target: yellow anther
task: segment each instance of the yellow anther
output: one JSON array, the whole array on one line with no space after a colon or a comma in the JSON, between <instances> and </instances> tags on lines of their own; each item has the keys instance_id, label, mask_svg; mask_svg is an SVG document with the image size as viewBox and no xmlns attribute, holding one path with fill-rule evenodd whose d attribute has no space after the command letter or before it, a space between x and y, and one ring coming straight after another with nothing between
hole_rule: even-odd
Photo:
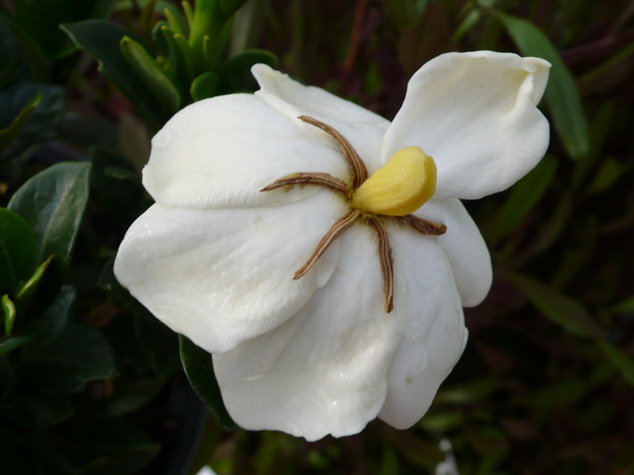
<instances>
[{"instance_id":1,"label":"yellow anther","mask_svg":"<svg viewBox=\"0 0 634 475\"><path fill-rule=\"evenodd\" d=\"M354 192L352 202L354 208L368 213L393 216L402 216L412 213L432 197L435 191L436 183L436 165L432 158L424 153L422 149L416 146L411 146L399 150L390 157L385 165L373 174Z\"/></svg>"}]
</instances>

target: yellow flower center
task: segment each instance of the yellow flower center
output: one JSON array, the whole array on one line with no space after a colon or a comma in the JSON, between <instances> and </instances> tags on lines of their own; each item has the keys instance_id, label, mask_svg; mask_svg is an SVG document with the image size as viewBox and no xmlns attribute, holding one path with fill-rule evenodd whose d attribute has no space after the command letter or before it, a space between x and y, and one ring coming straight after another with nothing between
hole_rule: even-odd
<instances>
[{"instance_id":1,"label":"yellow flower center","mask_svg":"<svg viewBox=\"0 0 634 475\"><path fill-rule=\"evenodd\" d=\"M434 195L436 184L436 166L433 158L425 154L422 149L416 146L411 146L399 150L390 157L385 165L374 173L354 191L352 199L353 207L364 212L377 215L402 216L412 213L419 208Z\"/></svg>"},{"instance_id":2,"label":"yellow flower center","mask_svg":"<svg viewBox=\"0 0 634 475\"><path fill-rule=\"evenodd\" d=\"M385 165L368 178L367 169L363 161L346 138L328 124L307 116L298 116L299 119L322 130L332 137L339 146L343 155L349 166L351 178L349 183L326 173L314 172L298 172L283 177L261 189L262 192L308 185L319 186L341 194L349 205L351 209L336 221L317 244L313 252L303 266L296 271L293 278L298 279L305 275L320 258L334 240L352 226L359 222L369 225L375 231L379 259L384 281L384 308L388 314L393 308L394 276L394 263L387 233L383 222L389 220L397 222L420 234L427 236L437 236L446 232L446 225L425 220L411 214L432 197L436 186L436 167L433 159L416 146L407 147L398 151L392 155Z\"/></svg>"}]
</instances>

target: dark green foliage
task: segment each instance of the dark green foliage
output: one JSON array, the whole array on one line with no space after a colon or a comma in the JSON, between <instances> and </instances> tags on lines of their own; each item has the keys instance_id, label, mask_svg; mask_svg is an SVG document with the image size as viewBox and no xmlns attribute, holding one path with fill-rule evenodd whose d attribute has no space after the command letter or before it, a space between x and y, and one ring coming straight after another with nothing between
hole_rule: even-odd
<instances>
[{"instance_id":1,"label":"dark green foliage","mask_svg":"<svg viewBox=\"0 0 634 475\"><path fill-rule=\"evenodd\" d=\"M181 335L179 336L180 354L180 358L186 375L192 387L209 408L214 416L223 428L229 430L237 427L225 409L214 373L211 355L204 350L196 346L187 338Z\"/></svg>"},{"instance_id":2,"label":"dark green foliage","mask_svg":"<svg viewBox=\"0 0 634 475\"><path fill-rule=\"evenodd\" d=\"M0 209L0 293L13 293L17 291L18 283L27 278L33 266L32 258L35 242L33 234L27 222L17 214L7 209Z\"/></svg>"},{"instance_id":3,"label":"dark green foliage","mask_svg":"<svg viewBox=\"0 0 634 475\"><path fill-rule=\"evenodd\" d=\"M139 109L143 114L151 120L161 119L165 120L169 117L169 113L161 107L161 103L137 76L132 72L128 63L120 49L113 45L118 45L124 37L133 35L133 33L118 25L102 20L88 20L78 23L61 25L66 32L79 48L92 54L99 60L102 72L122 90Z\"/></svg>"},{"instance_id":4,"label":"dark green foliage","mask_svg":"<svg viewBox=\"0 0 634 475\"><path fill-rule=\"evenodd\" d=\"M9 159L37 143L52 137L54 127L59 120L63 110L63 89L58 86L43 83L27 82L20 82L0 91L0 161Z\"/></svg>"},{"instance_id":5,"label":"dark green foliage","mask_svg":"<svg viewBox=\"0 0 634 475\"><path fill-rule=\"evenodd\" d=\"M34 233L36 240L36 245L34 253L36 263L42 262L49 255L55 255L57 262L64 267L68 266L71 253L88 197L88 179L90 164L86 163L61 163L51 167L30 179L14 195L8 205L9 209L21 215L30 226Z\"/></svg>"},{"instance_id":6,"label":"dark green foliage","mask_svg":"<svg viewBox=\"0 0 634 475\"><path fill-rule=\"evenodd\" d=\"M0 6L0 211L0 473L38 475L163 473L185 475L210 462L218 474L395 473L432 473L446 454L438 444L449 439L461 474L518 473L629 473L634 471L630 445L634 391L634 253L634 204L631 126L634 121L634 13L629 2L477 0L270 1L202 0L184 11L177 1L16 0ZM249 69L258 61L276 66L306 83L324 87L391 119L399 109L408 79L424 62L443 52L490 49L543 57L554 65L541 109L552 125L551 144L546 159L512 189L467 205L482 231L494 258L495 279L491 294L481 306L466 311L470 338L465 354L438 394L430 412L409 431L397 431L376 420L360 435L311 443L278 433L241 431L223 407L210 356L160 323L114 279L111 260L128 226L153 202L142 188L140 171L149 150L147 139L177 111L193 101L257 88ZM200 430L199 411L173 410L175 388L188 382L212 413L192 462L193 440Z\"/></svg>"},{"instance_id":7,"label":"dark green foliage","mask_svg":"<svg viewBox=\"0 0 634 475\"><path fill-rule=\"evenodd\" d=\"M60 24L87 18L109 17L114 6L114 0L94 0L90 1L80 0L16 0L15 7L17 24L36 42L49 57L56 58L63 56L68 53L70 46L68 39L59 28Z\"/></svg>"}]
</instances>

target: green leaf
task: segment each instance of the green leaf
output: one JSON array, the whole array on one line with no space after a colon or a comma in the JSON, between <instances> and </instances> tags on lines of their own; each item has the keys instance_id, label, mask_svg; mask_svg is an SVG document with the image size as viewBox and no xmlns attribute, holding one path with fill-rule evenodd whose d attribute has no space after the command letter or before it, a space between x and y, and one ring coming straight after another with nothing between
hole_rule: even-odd
<instances>
[{"instance_id":1,"label":"green leaf","mask_svg":"<svg viewBox=\"0 0 634 475\"><path fill-rule=\"evenodd\" d=\"M212 97L216 94L219 78L217 74L212 72L207 72L200 75L192 82L190 92L191 96L194 101L198 101Z\"/></svg>"},{"instance_id":2,"label":"green leaf","mask_svg":"<svg viewBox=\"0 0 634 475\"><path fill-rule=\"evenodd\" d=\"M55 299L49 307L41 314L35 317L33 328L30 330L36 339L41 340L54 338L59 336L68 323L70 318L70 311L76 297L76 291L74 287L68 285L61 288Z\"/></svg>"},{"instance_id":3,"label":"green leaf","mask_svg":"<svg viewBox=\"0 0 634 475\"><path fill-rule=\"evenodd\" d=\"M532 405L549 407L554 406L560 406L574 403L580 399L590 389L588 381L584 381L579 379L573 379L571 380L561 381L546 386L542 389L534 391L525 397L526 402Z\"/></svg>"},{"instance_id":4,"label":"green leaf","mask_svg":"<svg viewBox=\"0 0 634 475\"><path fill-rule=\"evenodd\" d=\"M634 313L634 296L632 296L611 307L609 310L611 314L618 313Z\"/></svg>"},{"instance_id":5,"label":"green leaf","mask_svg":"<svg viewBox=\"0 0 634 475\"><path fill-rule=\"evenodd\" d=\"M177 7L172 5L167 7L163 9L163 13L169 27L175 34L179 34L185 36L185 37L189 35L189 27L188 23Z\"/></svg>"},{"instance_id":6,"label":"green leaf","mask_svg":"<svg viewBox=\"0 0 634 475\"><path fill-rule=\"evenodd\" d=\"M153 39L157 42L162 50L167 53L167 57L173 68L173 79L174 83L179 89L182 98L186 98L186 93L189 86L190 77L193 73L191 61L192 60L190 48L185 37L179 34L175 34L165 22L158 22L155 27L152 34Z\"/></svg>"},{"instance_id":7,"label":"green leaf","mask_svg":"<svg viewBox=\"0 0 634 475\"><path fill-rule=\"evenodd\" d=\"M28 277L33 268L34 260L35 239L32 231L28 224L22 217L10 210L4 208L0 208L0 292L16 292L19 281Z\"/></svg>"},{"instance_id":8,"label":"green leaf","mask_svg":"<svg viewBox=\"0 0 634 475\"><path fill-rule=\"evenodd\" d=\"M161 69L156 61L142 45L125 35L120 42L120 48L132 71L146 86L150 90L166 112L171 113L175 113L179 109L181 102L181 98L177 89L168 77Z\"/></svg>"},{"instance_id":9,"label":"green leaf","mask_svg":"<svg viewBox=\"0 0 634 475\"><path fill-rule=\"evenodd\" d=\"M512 273L505 273L503 277L515 286L548 318L568 331L577 335L595 338L601 337L604 332L595 322L585 308L576 301L560 293L554 289L538 281L523 275Z\"/></svg>"},{"instance_id":10,"label":"green leaf","mask_svg":"<svg viewBox=\"0 0 634 475\"><path fill-rule=\"evenodd\" d=\"M160 377L167 378L178 369L178 337L175 333L152 315L150 319L145 316L138 316L135 320L135 334L142 347L150 365L155 374Z\"/></svg>"},{"instance_id":11,"label":"green leaf","mask_svg":"<svg viewBox=\"0 0 634 475\"><path fill-rule=\"evenodd\" d=\"M63 43L67 38L57 29L57 25L62 22L72 20L72 6L69 1L61 0L54 1L52 0L16 0L15 4L16 18L21 27L30 35L49 56L55 56L59 51Z\"/></svg>"},{"instance_id":12,"label":"green leaf","mask_svg":"<svg viewBox=\"0 0 634 475\"><path fill-rule=\"evenodd\" d=\"M68 38L58 28L59 23L72 22L89 18L109 17L115 4L114 0L97 0L85 1L63 0L15 0L16 18L21 27L29 34L50 57L61 57L68 53Z\"/></svg>"},{"instance_id":13,"label":"green leaf","mask_svg":"<svg viewBox=\"0 0 634 475\"><path fill-rule=\"evenodd\" d=\"M11 300L7 294L4 294L0 300L0 305L2 309L3 318L4 324L4 330L6 335L11 337L16 317L16 309L14 304Z\"/></svg>"},{"instance_id":14,"label":"green leaf","mask_svg":"<svg viewBox=\"0 0 634 475\"><path fill-rule=\"evenodd\" d=\"M597 194L609 190L614 183L624 174L621 165L615 159L607 158L602 164L590 185L588 189L588 194Z\"/></svg>"},{"instance_id":15,"label":"green leaf","mask_svg":"<svg viewBox=\"0 0 634 475\"><path fill-rule=\"evenodd\" d=\"M119 217L131 219L140 215L145 209L147 204L144 200L144 192L141 182L141 178L125 157L103 147L94 147L91 151L91 160L93 164L91 171L91 185L100 202L109 208Z\"/></svg>"},{"instance_id":16,"label":"green leaf","mask_svg":"<svg viewBox=\"0 0 634 475\"><path fill-rule=\"evenodd\" d=\"M272 53L262 50L247 50L233 56L227 60L221 69L221 75L223 80L231 88L226 92L232 92L253 91L257 88L257 84L251 73L251 68L254 64L261 63L266 64L272 67L276 67L278 62L277 57Z\"/></svg>"},{"instance_id":17,"label":"green leaf","mask_svg":"<svg viewBox=\"0 0 634 475\"><path fill-rule=\"evenodd\" d=\"M568 153L572 158L577 159L584 157L589 153L588 127L577 85L571 73L565 65L555 47L541 30L528 21L496 11L495 15L502 23L513 40L524 55L540 57L549 61L552 65L548 85L544 95L553 118L555 127Z\"/></svg>"},{"instance_id":18,"label":"green leaf","mask_svg":"<svg viewBox=\"0 0 634 475\"><path fill-rule=\"evenodd\" d=\"M620 371L623 377L629 384L634 386L634 359L629 357L613 345L605 341L599 341L598 344L608 360Z\"/></svg>"},{"instance_id":19,"label":"green leaf","mask_svg":"<svg viewBox=\"0 0 634 475\"><path fill-rule=\"evenodd\" d=\"M227 17L231 16L245 4L247 0L213 0L218 3L219 3L220 9L223 15Z\"/></svg>"},{"instance_id":20,"label":"green leaf","mask_svg":"<svg viewBox=\"0 0 634 475\"><path fill-rule=\"evenodd\" d=\"M16 301L22 306L27 306L38 289L40 284L42 281L46 271L54 259L52 254L47 260L38 266L32 276L20 287L16 296Z\"/></svg>"},{"instance_id":21,"label":"green leaf","mask_svg":"<svg viewBox=\"0 0 634 475\"><path fill-rule=\"evenodd\" d=\"M204 350L193 344L190 340L179 334L180 352L181 362L186 375L192 387L198 395L206 404L214 416L223 428L228 430L236 428L237 426L228 413L224 405L213 368L211 355Z\"/></svg>"},{"instance_id":22,"label":"green leaf","mask_svg":"<svg viewBox=\"0 0 634 475\"><path fill-rule=\"evenodd\" d=\"M31 336L26 335L22 336L16 337L0 340L0 355L6 355L19 348L31 340Z\"/></svg>"},{"instance_id":23,"label":"green leaf","mask_svg":"<svg viewBox=\"0 0 634 475\"><path fill-rule=\"evenodd\" d=\"M5 149L19 133L20 129L22 128L31 112L39 105L43 96L41 92L40 92L24 106L10 124L5 128L0 130L0 150Z\"/></svg>"},{"instance_id":24,"label":"green leaf","mask_svg":"<svg viewBox=\"0 0 634 475\"><path fill-rule=\"evenodd\" d=\"M150 0L142 7L139 20L141 27L144 32L151 32L154 21L155 16L155 12L157 0Z\"/></svg>"},{"instance_id":25,"label":"green leaf","mask_svg":"<svg viewBox=\"0 0 634 475\"><path fill-rule=\"evenodd\" d=\"M55 85L32 82L20 82L0 91L0 128L10 127L19 115L23 114L16 130L7 133L6 139L11 139L11 144L7 143L0 157L5 159L15 155L26 148L50 138L54 135L54 128L62 115L64 107L64 89Z\"/></svg>"},{"instance_id":26,"label":"green leaf","mask_svg":"<svg viewBox=\"0 0 634 475\"><path fill-rule=\"evenodd\" d=\"M549 157L545 157L534 170L533 170L514 186L507 201L505 203L500 212L493 238L493 242L496 243L503 239L519 225L530 210L537 204L552 181L554 177L557 167L557 162L553 159Z\"/></svg>"},{"instance_id":27,"label":"green leaf","mask_svg":"<svg viewBox=\"0 0 634 475\"><path fill-rule=\"evenodd\" d=\"M52 166L29 179L14 195L8 205L9 209L21 215L31 227L35 236L35 262L42 262L50 256L55 254L57 262L61 265L63 270L67 269L76 237L88 197L88 191L90 164L65 162Z\"/></svg>"},{"instance_id":28,"label":"green leaf","mask_svg":"<svg viewBox=\"0 0 634 475\"><path fill-rule=\"evenodd\" d=\"M150 121L159 123L168 119L170 114L166 113L153 94L142 80L135 75L132 68L119 48L113 46L119 44L124 36L128 36L138 42L143 43L134 33L116 24L100 20L88 20L80 22L60 25L60 28L66 32L79 48L95 56L100 62L100 70L118 86L121 90L146 117Z\"/></svg>"},{"instance_id":29,"label":"green leaf","mask_svg":"<svg viewBox=\"0 0 634 475\"><path fill-rule=\"evenodd\" d=\"M460 412L445 412L434 414L427 414L419 423L419 425L428 431L437 432L443 434L449 432L449 431L458 429L464 425L464 417Z\"/></svg>"},{"instance_id":30,"label":"green leaf","mask_svg":"<svg viewBox=\"0 0 634 475\"><path fill-rule=\"evenodd\" d=\"M96 329L82 325L69 325L58 336L43 342L31 349L25 366L38 389L45 392L60 393L68 393L81 391L89 381L113 378L117 374L114 358L109 344L105 337Z\"/></svg>"}]
</instances>

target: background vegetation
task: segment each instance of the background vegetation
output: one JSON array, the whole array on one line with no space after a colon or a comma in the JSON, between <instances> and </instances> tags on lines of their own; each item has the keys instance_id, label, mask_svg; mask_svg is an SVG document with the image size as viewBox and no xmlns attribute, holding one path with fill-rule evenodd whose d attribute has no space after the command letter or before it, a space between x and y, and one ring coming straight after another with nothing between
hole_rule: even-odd
<instances>
[{"instance_id":1,"label":"background vegetation","mask_svg":"<svg viewBox=\"0 0 634 475\"><path fill-rule=\"evenodd\" d=\"M3 320L0 335L0 464L3 474L188 474L208 463L219 473L431 473L448 454L438 444L448 439L461 474L632 473L634 354L634 149L634 3L630 1L504 0L319 0L201 0L194 10L163 0L5 0L0 3L0 206L0 292ZM471 340L459 364L441 389L430 412L410 431L397 431L376 420L360 435L311 443L273 432L249 433L235 428L221 406L206 354L164 328L121 288L111 274L111 260L128 225L151 203L140 184L140 170L149 156L149 139L175 111L198 99L256 87L247 70L254 62L270 63L310 84L320 85L391 119L402 104L407 79L427 60L446 51L505 50L546 58L554 65L542 109L552 124L551 147L543 162L511 190L467 205L481 229L493 255L496 281L484 304L466 313ZM207 406L189 389L188 380Z\"/></svg>"}]
</instances>

